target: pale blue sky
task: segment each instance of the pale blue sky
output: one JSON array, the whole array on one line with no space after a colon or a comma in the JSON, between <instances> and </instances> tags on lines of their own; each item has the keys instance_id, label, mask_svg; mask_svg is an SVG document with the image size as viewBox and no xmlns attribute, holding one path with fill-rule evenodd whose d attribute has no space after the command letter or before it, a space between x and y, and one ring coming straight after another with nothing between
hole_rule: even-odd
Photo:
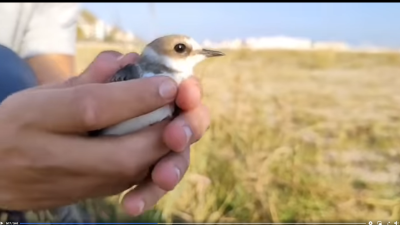
<instances>
[{"instance_id":1,"label":"pale blue sky","mask_svg":"<svg viewBox=\"0 0 400 225\"><path fill-rule=\"evenodd\" d=\"M155 3L157 15L156 27L157 35L179 33L192 36L199 41L209 38L216 41L224 39L267 36L274 35L284 35L296 37L306 37L315 40L332 40L345 41L352 44L369 44L392 47L400 47L400 3ZM146 39L153 38L153 30L148 3L83 3L83 7L91 11L100 18L110 23L118 22L121 26Z\"/></svg>"}]
</instances>

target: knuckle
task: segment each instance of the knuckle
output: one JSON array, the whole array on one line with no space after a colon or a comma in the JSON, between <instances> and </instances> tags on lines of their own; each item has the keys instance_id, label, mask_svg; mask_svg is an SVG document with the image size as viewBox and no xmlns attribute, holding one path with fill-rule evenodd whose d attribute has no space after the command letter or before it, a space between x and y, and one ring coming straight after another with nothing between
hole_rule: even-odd
<instances>
[{"instance_id":1,"label":"knuckle","mask_svg":"<svg viewBox=\"0 0 400 225\"><path fill-rule=\"evenodd\" d=\"M190 125L189 125L192 132L192 135L190 139L190 143L196 143L201 137L203 132L202 130L202 126L200 121L194 121L190 122L188 121Z\"/></svg>"},{"instance_id":2,"label":"knuckle","mask_svg":"<svg viewBox=\"0 0 400 225\"><path fill-rule=\"evenodd\" d=\"M133 156L132 151L131 152L132 147L126 147L120 146L119 149L119 153L115 162L117 163L118 173L119 174L123 177L131 179L133 177L134 177L138 176L140 172L137 171L142 171L134 161L133 159L132 161Z\"/></svg>"},{"instance_id":3,"label":"knuckle","mask_svg":"<svg viewBox=\"0 0 400 225\"><path fill-rule=\"evenodd\" d=\"M87 88L76 88L74 91L74 97L73 101L74 101L76 105L76 109L79 113L82 126L90 130L98 128L97 127L97 125L100 119L99 109L99 105L100 103L96 100L95 96L95 92L96 92L93 88L89 88L85 87Z\"/></svg>"},{"instance_id":4,"label":"knuckle","mask_svg":"<svg viewBox=\"0 0 400 225\"><path fill-rule=\"evenodd\" d=\"M120 173L122 177L126 177L126 178L135 176L136 174L136 169L134 165L133 164L132 160L128 160L128 158L123 156L119 163L119 173Z\"/></svg>"},{"instance_id":5,"label":"knuckle","mask_svg":"<svg viewBox=\"0 0 400 225\"><path fill-rule=\"evenodd\" d=\"M124 60L121 61L123 61L123 65L131 64L132 63L136 62L139 58L139 54L138 54L134 52L132 52L125 54L123 57Z\"/></svg>"},{"instance_id":6,"label":"knuckle","mask_svg":"<svg viewBox=\"0 0 400 225\"><path fill-rule=\"evenodd\" d=\"M66 87L70 87L74 86L78 83L80 76L75 76L73 77L72 77L68 79L65 81L64 82L64 83Z\"/></svg>"},{"instance_id":7,"label":"knuckle","mask_svg":"<svg viewBox=\"0 0 400 225\"><path fill-rule=\"evenodd\" d=\"M193 132L193 136L194 142L198 142L202 137L207 130L210 125L211 121L210 120L210 113L207 107L203 105L196 113L197 117L196 115L195 118L198 118L192 122ZM192 114L191 118L194 119L193 115Z\"/></svg>"},{"instance_id":8,"label":"knuckle","mask_svg":"<svg viewBox=\"0 0 400 225\"><path fill-rule=\"evenodd\" d=\"M186 155L183 154L177 154L179 158L179 163L181 166L181 172L184 173L186 172L189 167L190 161L190 159L184 156Z\"/></svg>"},{"instance_id":9,"label":"knuckle","mask_svg":"<svg viewBox=\"0 0 400 225\"><path fill-rule=\"evenodd\" d=\"M203 132L199 130L196 130L196 132L194 132L193 137L193 141L194 139L193 143L195 143L199 141L202 137L203 136Z\"/></svg>"}]
</instances>

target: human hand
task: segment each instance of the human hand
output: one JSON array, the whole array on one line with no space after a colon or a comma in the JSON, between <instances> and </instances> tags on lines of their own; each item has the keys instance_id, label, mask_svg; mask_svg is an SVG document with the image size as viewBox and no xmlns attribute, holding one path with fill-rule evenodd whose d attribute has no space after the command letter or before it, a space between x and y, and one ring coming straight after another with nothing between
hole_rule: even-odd
<instances>
[{"instance_id":1,"label":"human hand","mask_svg":"<svg viewBox=\"0 0 400 225\"><path fill-rule=\"evenodd\" d=\"M17 210L40 209L66 205L86 198L111 195L118 193L141 181L149 166L169 152L169 147L162 142L169 130L179 133L183 130L171 122L163 134L167 123L163 122L130 135L110 138L89 138L84 135L87 131L100 129L153 110L174 101L177 89L172 87L166 96L162 97L158 90L162 83L169 82L168 78L160 77L109 84L100 84L124 65L114 57L110 57L115 53L109 52L100 55L90 67L82 75L61 84L53 84L31 89L14 94L5 100L0 106L0 176L0 207L4 209ZM179 147L182 139L178 138L173 142ZM145 104L132 105L135 100L139 100ZM198 129L191 127L194 134L199 134ZM132 196L140 195L139 188Z\"/></svg>"}]
</instances>

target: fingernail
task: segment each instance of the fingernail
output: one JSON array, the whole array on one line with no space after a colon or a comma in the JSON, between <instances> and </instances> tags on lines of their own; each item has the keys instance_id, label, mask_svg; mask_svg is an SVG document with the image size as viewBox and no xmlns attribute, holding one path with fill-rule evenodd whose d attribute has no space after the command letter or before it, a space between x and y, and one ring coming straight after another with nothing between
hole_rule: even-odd
<instances>
[{"instance_id":1,"label":"fingernail","mask_svg":"<svg viewBox=\"0 0 400 225\"><path fill-rule=\"evenodd\" d=\"M117 60L118 61L120 61L123 57L124 59L124 55L122 55L118 57Z\"/></svg>"},{"instance_id":2,"label":"fingernail","mask_svg":"<svg viewBox=\"0 0 400 225\"><path fill-rule=\"evenodd\" d=\"M179 169L175 167L175 171L177 178L178 181L180 181L181 177L180 179L180 174L181 174Z\"/></svg>"},{"instance_id":3,"label":"fingernail","mask_svg":"<svg viewBox=\"0 0 400 225\"><path fill-rule=\"evenodd\" d=\"M188 126L184 126L183 128L186 136L186 144L188 144L192 135L192 131L191 130Z\"/></svg>"},{"instance_id":4,"label":"fingernail","mask_svg":"<svg viewBox=\"0 0 400 225\"><path fill-rule=\"evenodd\" d=\"M136 211L134 214L134 216L138 216L139 215L143 212L144 206L144 201L139 201L136 205L137 210Z\"/></svg>"},{"instance_id":5,"label":"fingernail","mask_svg":"<svg viewBox=\"0 0 400 225\"><path fill-rule=\"evenodd\" d=\"M176 83L171 80L166 80L168 81L165 81L160 85L159 90L160 95L164 98L173 98L176 94L177 90L177 86Z\"/></svg>"}]
</instances>

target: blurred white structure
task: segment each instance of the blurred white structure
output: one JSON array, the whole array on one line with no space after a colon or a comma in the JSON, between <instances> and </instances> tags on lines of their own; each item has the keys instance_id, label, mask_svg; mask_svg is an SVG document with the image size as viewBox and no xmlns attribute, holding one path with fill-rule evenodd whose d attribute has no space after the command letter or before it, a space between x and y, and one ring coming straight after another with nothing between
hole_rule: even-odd
<instances>
[{"instance_id":1,"label":"blurred white structure","mask_svg":"<svg viewBox=\"0 0 400 225\"><path fill-rule=\"evenodd\" d=\"M98 19L88 11L84 11L81 15L78 20L78 26L80 30L84 33L85 39L99 41L106 41L104 40L112 34L114 41L124 42L128 42L133 41L136 39L132 32L128 32L115 26L108 24L102 20Z\"/></svg>"},{"instance_id":2,"label":"blurred white structure","mask_svg":"<svg viewBox=\"0 0 400 225\"><path fill-rule=\"evenodd\" d=\"M396 49L392 49L373 46L365 46L359 47L349 46L347 43L330 41L331 42L314 42L310 39L304 38L299 38L283 36L261 37L251 37L243 39L238 38L230 40L225 40L218 42L214 42L210 40L206 40L203 42L203 46L211 48L239 49L243 48L254 49L275 49L298 50L331 50L335 51L374 52L383 52L392 51L399 52L400 50ZM101 20L96 18L95 16L88 11L84 10L78 20L78 26L87 40L100 41L105 41L107 37L112 36L113 41L122 42L143 42L131 32L126 31L116 26L112 26ZM155 19L155 11L153 3L148 5L152 15Z\"/></svg>"},{"instance_id":3,"label":"blurred white structure","mask_svg":"<svg viewBox=\"0 0 400 225\"><path fill-rule=\"evenodd\" d=\"M247 48L254 49L293 49L306 50L311 49L312 45L312 41L308 39L302 38L293 38L282 36L278 36L276 37L269 37L253 38L249 38L245 40L245 44Z\"/></svg>"},{"instance_id":4,"label":"blurred white structure","mask_svg":"<svg viewBox=\"0 0 400 225\"><path fill-rule=\"evenodd\" d=\"M120 42L131 42L135 40L136 38L133 34L133 33L126 31L124 31L120 29L116 29L114 32L113 37L115 41Z\"/></svg>"},{"instance_id":5,"label":"blurred white structure","mask_svg":"<svg viewBox=\"0 0 400 225\"><path fill-rule=\"evenodd\" d=\"M226 40L218 43L207 40L203 42L203 45L208 47L221 48L236 49L240 48L261 49L291 49L308 50L312 48L312 41L308 39L302 38L294 38L282 36L278 36L274 37L264 37L256 38L252 37L242 40L243 39Z\"/></svg>"},{"instance_id":6,"label":"blurred white structure","mask_svg":"<svg viewBox=\"0 0 400 225\"><path fill-rule=\"evenodd\" d=\"M103 21L101 20L97 20L93 27L94 29L94 38L97 40L105 40L106 36L112 31L113 27L107 24Z\"/></svg>"},{"instance_id":7,"label":"blurred white structure","mask_svg":"<svg viewBox=\"0 0 400 225\"><path fill-rule=\"evenodd\" d=\"M81 29L86 38L94 37L95 33L95 28L93 23L85 18L86 17L80 16L78 19L78 25L79 29Z\"/></svg>"},{"instance_id":8,"label":"blurred white structure","mask_svg":"<svg viewBox=\"0 0 400 225\"><path fill-rule=\"evenodd\" d=\"M328 42L314 42L310 39L304 38L295 38L283 36L277 36L273 37L257 37L259 38L252 37L244 39L240 39L226 40L219 42L213 42L209 40L205 40L202 44L206 47L214 48L237 49L243 48L254 49L275 49L298 50L321 50L344 51L373 51L375 52L390 51L389 49L380 47L358 48L351 47L347 43L330 41Z\"/></svg>"},{"instance_id":9,"label":"blurred white structure","mask_svg":"<svg viewBox=\"0 0 400 225\"><path fill-rule=\"evenodd\" d=\"M313 44L313 49L318 50L329 50L342 51L346 51L350 50L350 45L349 47L346 43L338 42L317 42Z\"/></svg>"},{"instance_id":10,"label":"blurred white structure","mask_svg":"<svg viewBox=\"0 0 400 225\"><path fill-rule=\"evenodd\" d=\"M226 40L218 43L207 40L204 41L202 45L215 48L221 48L236 49L240 48L261 49L299 49L303 50L307 49L308 50L312 48L312 41L304 38L293 38L281 36L275 37L267 37L253 38L253 37L242 40L243 39Z\"/></svg>"},{"instance_id":11,"label":"blurred white structure","mask_svg":"<svg viewBox=\"0 0 400 225\"><path fill-rule=\"evenodd\" d=\"M218 42L213 42L209 40L205 40L203 43L203 44L205 47L216 48L221 48L236 49L243 48L244 44L243 40L239 39L233 39L235 40L228 41L224 41L217 43Z\"/></svg>"}]
</instances>

